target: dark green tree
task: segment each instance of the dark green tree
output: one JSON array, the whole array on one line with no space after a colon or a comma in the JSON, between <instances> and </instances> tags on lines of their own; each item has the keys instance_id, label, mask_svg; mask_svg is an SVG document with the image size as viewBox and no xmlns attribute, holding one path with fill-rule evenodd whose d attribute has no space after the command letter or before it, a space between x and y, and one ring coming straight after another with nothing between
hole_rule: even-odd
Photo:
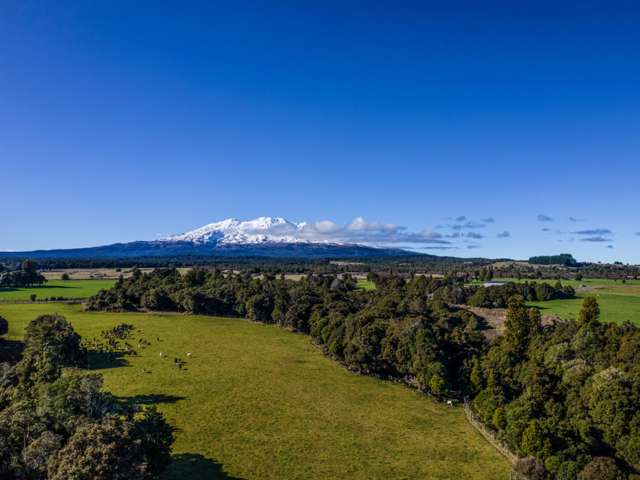
<instances>
[{"instance_id":1,"label":"dark green tree","mask_svg":"<svg viewBox=\"0 0 640 480\"><path fill-rule=\"evenodd\" d=\"M614 459L607 457L595 457L591 462L587 464L583 470L578 475L578 480L625 480L626 477L616 464Z\"/></svg>"},{"instance_id":2,"label":"dark green tree","mask_svg":"<svg viewBox=\"0 0 640 480\"><path fill-rule=\"evenodd\" d=\"M600 309L597 301L595 297L589 296L584 299L583 302L582 307L578 315L578 326L592 326L598 324L599 319L600 315Z\"/></svg>"},{"instance_id":3,"label":"dark green tree","mask_svg":"<svg viewBox=\"0 0 640 480\"><path fill-rule=\"evenodd\" d=\"M80 343L80 337L63 316L55 315L43 315L30 322L27 327L24 341L25 345L22 359L18 365L18 371L22 385L29 387L36 383L43 381L50 382L59 377L62 367L77 367L86 365L86 353Z\"/></svg>"}]
</instances>

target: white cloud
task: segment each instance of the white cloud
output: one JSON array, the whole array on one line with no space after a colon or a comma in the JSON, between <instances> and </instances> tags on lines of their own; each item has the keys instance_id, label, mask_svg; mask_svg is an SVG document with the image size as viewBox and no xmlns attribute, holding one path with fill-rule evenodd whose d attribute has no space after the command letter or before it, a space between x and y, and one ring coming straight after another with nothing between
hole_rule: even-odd
<instances>
[{"instance_id":1,"label":"white cloud","mask_svg":"<svg viewBox=\"0 0 640 480\"><path fill-rule=\"evenodd\" d=\"M437 232L426 231L416 232L408 231L406 227L393 224L377 222L369 222L361 217L357 217L342 228L332 221L325 220L314 223L304 223L298 232L301 239L313 241L321 241L347 243L378 244L430 244L447 245L452 243L445 239L443 235Z\"/></svg>"},{"instance_id":2,"label":"white cloud","mask_svg":"<svg viewBox=\"0 0 640 480\"><path fill-rule=\"evenodd\" d=\"M337 224L333 222L328 220L323 220L325 221L320 221L315 223L315 228L318 232L327 233L332 233L338 231L340 228Z\"/></svg>"}]
</instances>

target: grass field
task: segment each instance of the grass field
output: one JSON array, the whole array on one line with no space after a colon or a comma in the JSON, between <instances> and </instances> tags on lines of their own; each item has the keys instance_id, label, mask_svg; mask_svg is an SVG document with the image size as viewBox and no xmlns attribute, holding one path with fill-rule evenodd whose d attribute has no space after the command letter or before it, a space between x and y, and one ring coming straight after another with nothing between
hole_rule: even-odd
<instances>
[{"instance_id":1,"label":"grass field","mask_svg":"<svg viewBox=\"0 0 640 480\"><path fill-rule=\"evenodd\" d=\"M619 323L628 320L640 326L640 280L628 280L625 284L607 279L585 279L581 281L570 280L561 282L565 285L571 285L578 290L577 299L557 300L542 302L532 302L531 305L540 308L543 314L556 314L564 318L577 316L585 296L594 296L600 305L601 313L601 320ZM498 279L502 281L518 281L514 279ZM556 281L541 280L552 283Z\"/></svg>"},{"instance_id":2,"label":"grass field","mask_svg":"<svg viewBox=\"0 0 640 480\"><path fill-rule=\"evenodd\" d=\"M87 298L94 295L101 289L111 288L114 284L116 280L70 280L66 281L56 280L50 280L44 285L39 287L23 288L0 288L0 301L28 300L32 294L36 294L39 300L52 297L62 297L70 299L74 299Z\"/></svg>"},{"instance_id":3,"label":"grass field","mask_svg":"<svg viewBox=\"0 0 640 480\"><path fill-rule=\"evenodd\" d=\"M369 291L370 290L375 290L376 286L375 285L372 281L364 279L359 279L358 278L357 283L358 288Z\"/></svg>"},{"instance_id":4,"label":"grass field","mask_svg":"<svg viewBox=\"0 0 640 480\"><path fill-rule=\"evenodd\" d=\"M96 355L92 356L92 366L105 376L105 387L117 395L156 404L176 429L175 460L166 475L165 479L443 479L507 479L509 467L508 462L467 423L461 408L448 407L398 384L351 374L311 345L309 338L274 327L236 319L171 315L85 313L80 305L58 304L16 304L2 303L0 314L10 321L10 338L19 340L28 321L40 314L56 311L66 316L83 337L93 337L103 330L124 322L134 324L152 344L134 357L108 361ZM187 360L186 371L179 370L172 361L173 356ZM193 357L187 359L186 352L193 352Z\"/></svg>"}]
</instances>

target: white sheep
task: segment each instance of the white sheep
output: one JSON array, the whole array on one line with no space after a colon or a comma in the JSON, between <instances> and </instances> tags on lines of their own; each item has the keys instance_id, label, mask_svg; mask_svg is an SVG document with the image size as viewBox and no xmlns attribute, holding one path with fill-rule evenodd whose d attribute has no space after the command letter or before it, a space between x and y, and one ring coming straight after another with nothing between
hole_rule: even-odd
<instances>
[{"instance_id":1,"label":"white sheep","mask_svg":"<svg viewBox=\"0 0 640 480\"><path fill-rule=\"evenodd\" d=\"M186 357L191 357L192 356L192 352L188 352L186 355L188 356Z\"/></svg>"},{"instance_id":2,"label":"white sheep","mask_svg":"<svg viewBox=\"0 0 640 480\"><path fill-rule=\"evenodd\" d=\"M453 406L453 401L451 400L447 400L446 404L449 406Z\"/></svg>"},{"instance_id":3,"label":"white sheep","mask_svg":"<svg viewBox=\"0 0 640 480\"><path fill-rule=\"evenodd\" d=\"M162 353L161 351L159 354L160 357L163 357L164 355L163 351Z\"/></svg>"}]
</instances>

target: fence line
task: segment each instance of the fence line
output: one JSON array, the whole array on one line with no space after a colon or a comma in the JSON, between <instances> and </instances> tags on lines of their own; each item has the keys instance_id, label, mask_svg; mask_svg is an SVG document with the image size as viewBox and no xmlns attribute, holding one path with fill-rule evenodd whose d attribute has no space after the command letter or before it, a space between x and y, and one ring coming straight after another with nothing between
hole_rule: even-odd
<instances>
[{"instance_id":1,"label":"fence line","mask_svg":"<svg viewBox=\"0 0 640 480\"><path fill-rule=\"evenodd\" d=\"M472 426L490 443L504 456L509 460L512 465L515 465L519 458L516 454L512 452L506 444L498 439L495 432L486 426L484 424L475 414L471 408L467 399L465 399L464 405L464 409L467 419Z\"/></svg>"}]
</instances>

